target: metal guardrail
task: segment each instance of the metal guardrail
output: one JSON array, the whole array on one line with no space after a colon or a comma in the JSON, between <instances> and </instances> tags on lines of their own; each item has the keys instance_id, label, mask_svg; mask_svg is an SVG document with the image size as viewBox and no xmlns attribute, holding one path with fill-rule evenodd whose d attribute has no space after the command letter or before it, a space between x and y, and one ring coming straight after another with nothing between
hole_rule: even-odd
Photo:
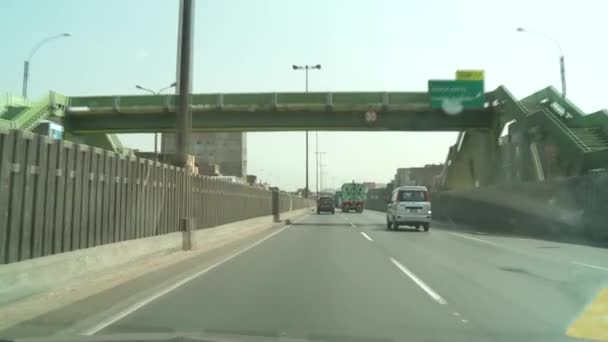
<instances>
[{"instance_id":1,"label":"metal guardrail","mask_svg":"<svg viewBox=\"0 0 608 342\"><path fill-rule=\"evenodd\" d=\"M29 100L21 96L12 95L7 93L3 96L0 97L0 107L10 106L13 107L25 107L29 105Z\"/></svg>"},{"instance_id":2,"label":"metal guardrail","mask_svg":"<svg viewBox=\"0 0 608 342\"><path fill-rule=\"evenodd\" d=\"M28 131L33 129L41 121L51 115L63 116L62 110L64 109L67 102L67 98L60 94L51 91L48 96L44 97L42 100L32 103L25 99L13 96L9 96L6 101L6 106L15 106L16 103L20 105L16 107L24 107L10 120L0 119L0 127L13 128Z\"/></svg>"},{"instance_id":3,"label":"metal guardrail","mask_svg":"<svg viewBox=\"0 0 608 342\"><path fill-rule=\"evenodd\" d=\"M545 109L539 112L547 119L547 121L551 122L553 126L557 129L558 134L562 134L572 141L579 150L584 153L591 152L591 150L564 122L555 116L556 115L549 110ZM532 115L540 115L536 113Z\"/></svg>"},{"instance_id":4,"label":"metal guardrail","mask_svg":"<svg viewBox=\"0 0 608 342\"><path fill-rule=\"evenodd\" d=\"M561 95L556 89L551 86L549 86L534 93L522 99L520 102L525 106L540 104L544 104L547 106L551 106L552 104L556 104L560 107L569 115L574 119L578 119L586 115L581 109L576 106L568 99L564 99Z\"/></svg>"},{"instance_id":5,"label":"metal guardrail","mask_svg":"<svg viewBox=\"0 0 608 342\"><path fill-rule=\"evenodd\" d=\"M499 86L497 89L487 94L486 97L490 106L500 111L502 115L507 116L506 120L519 119L524 118L527 112L524 106L516 99L514 95L503 86Z\"/></svg>"},{"instance_id":6,"label":"metal guardrail","mask_svg":"<svg viewBox=\"0 0 608 342\"><path fill-rule=\"evenodd\" d=\"M10 129L14 129L15 127L15 125L13 121L9 120L1 119L0 117L0 128Z\"/></svg>"},{"instance_id":7,"label":"metal guardrail","mask_svg":"<svg viewBox=\"0 0 608 342\"><path fill-rule=\"evenodd\" d=\"M192 111L263 111L276 110L311 111L328 110L341 111L366 110L370 108L386 110L401 110L426 109L430 108L427 92L340 92L330 93L254 93L232 94L193 94L191 98ZM176 111L176 95L132 95L129 96L72 97L68 101L68 111L74 115L84 115L88 112L104 113L133 113L144 112L148 113L159 112Z\"/></svg>"}]
</instances>

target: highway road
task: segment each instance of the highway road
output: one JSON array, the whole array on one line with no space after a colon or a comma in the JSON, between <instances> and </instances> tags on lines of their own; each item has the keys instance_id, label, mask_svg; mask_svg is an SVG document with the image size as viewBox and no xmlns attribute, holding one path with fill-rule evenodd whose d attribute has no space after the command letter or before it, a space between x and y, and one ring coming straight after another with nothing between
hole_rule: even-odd
<instances>
[{"instance_id":1,"label":"highway road","mask_svg":"<svg viewBox=\"0 0 608 342\"><path fill-rule=\"evenodd\" d=\"M279 228L241 248L216 258L212 264L190 265L192 271L187 279L124 305L119 309L106 311L103 319L80 324L83 333L102 335L107 334L143 332L151 333L203 331L252 336L283 336L313 340L344 341L574 341L567 334L597 338L602 332L589 327L589 318L585 309L607 285L608 275L608 249L533 239L480 234L435 223L428 233L413 230L387 231L383 212L366 211L360 214L311 215L284 228ZM84 302L67 309L85 316ZM111 304L105 298L98 303Z\"/></svg>"}]
</instances>

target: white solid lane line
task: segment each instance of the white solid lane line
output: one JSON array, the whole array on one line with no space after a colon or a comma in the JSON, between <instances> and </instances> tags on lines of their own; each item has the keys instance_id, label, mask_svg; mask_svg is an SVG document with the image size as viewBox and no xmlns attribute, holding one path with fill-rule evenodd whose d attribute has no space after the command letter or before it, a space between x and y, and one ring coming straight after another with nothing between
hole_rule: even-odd
<instances>
[{"instance_id":1,"label":"white solid lane line","mask_svg":"<svg viewBox=\"0 0 608 342\"><path fill-rule=\"evenodd\" d=\"M482 243L487 244L505 249L513 252L526 254L527 255L532 255L526 251L510 247L505 246L494 242L482 239L477 238L463 234L456 233L450 232L449 234L463 238L473 240ZM569 263L576 265L595 269L604 271L608 271L608 267L603 267L576 261L572 261ZM567 262L566 260L561 262Z\"/></svg>"},{"instance_id":2,"label":"white solid lane line","mask_svg":"<svg viewBox=\"0 0 608 342\"><path fill-rule=\"evenodd\" d=\"M373 242L373 241L370 236L368 236L365 232L361 232L362 235L368 240Z\"/></svg>"},{"instance_id":3,"label":"white solid lane line","mask_svg":"<svg viewBox=\"0 0 608 342\"><path fill-rule=\"evenodd\" d=\"M608 268L606 267L598 266L585 263L580 262L572 261L572 264L579 265L579 266L583 266L600 270L607 271L608 271Z\"/></svg>"},{"instance_id":4,"label":"white solid lane line","mask_svg":"<svg viewBox=\"0 0 608 342\"><path fill-rule=\"evenodd\" d=\"M429 286L406 267L393 258L390 258L391 262L405 274L411 279L431 297L435 301L440 304L447 304L447 301L436 292Z\"/></svg>"},{"instance_id":5,"label":"white solid lane line","mask_svg":"<svg viewBox=\"0 0 608 342\"><path fill-rule=\"evenodd\" d=\"M92 335L111 325L139 309L155 300L171 292L181 286L214 269L258 245L281 232L290 227L289 224L265 237L217 262L200 271L197 272L156 293L128 307L124 310L81 333L81 335ZM308 216L296 221L297 223Z\"/></svg>"},{"instance_id":6,"label":"white solid lane line","mask_svg":"<svg viewBox=\"0 0 608 342\"><path fill-rule=\"evenodd\" d=\"M457 233L449 232L449 234L463 238L468 239L475 241L492 245L497 246L498 246L498 244L490 241L473 237L468 235Z\"/></svg>"}]
</instances>

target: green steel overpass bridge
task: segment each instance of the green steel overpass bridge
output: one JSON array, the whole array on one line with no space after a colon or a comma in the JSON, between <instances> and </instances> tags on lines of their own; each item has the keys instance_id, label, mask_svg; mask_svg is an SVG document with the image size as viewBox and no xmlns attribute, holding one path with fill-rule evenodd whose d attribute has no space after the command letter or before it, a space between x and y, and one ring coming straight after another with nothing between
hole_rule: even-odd
<instances>
[{"instance_id":1,"label":"green steel overpass bridge","mask_svg":"<svg viewBox=\"0 0 608 342\"><path fill-rule=\"evenodd\" d=\"M569 175L606 167L608 163L608 112L604 110L586 114L550 86L522 99L516 99L504 86L485 93L484 108L474 109L464 108L459 114L449 115L442 110L431 108L428 92L368 92L191 94L192 130L202 132L225 131L294 131L307 130L330 131L451 131L460 132L457 142L449 149L441 182L447 188L460 188L490 184L496 171L517 174L526 179L541 180L552 175L546 174L550 168L557 175ZM31 130L44 120L55 121L65 127L65 138L120 152L123 148L114 133L175 132L177 96L171 95L67 96L52 91L47 96L33 103L19 97L6 96L0 99L0 128ZM500 135L507 123L511 123L507 137L500 139ZM495 170L496 165L500 165L501 170ZM504 157L514 153L518 156ZM558 166L549 167L552 162Z\"/></svg>"}]
</instances>

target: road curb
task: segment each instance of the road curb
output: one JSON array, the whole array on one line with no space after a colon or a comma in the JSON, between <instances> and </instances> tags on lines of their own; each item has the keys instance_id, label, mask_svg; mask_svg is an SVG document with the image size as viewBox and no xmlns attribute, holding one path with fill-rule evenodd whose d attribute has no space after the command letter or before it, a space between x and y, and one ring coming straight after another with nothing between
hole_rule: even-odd
<instances>
[{"instance_id":1,"label":"road curb","mask_svg":"<svg viewBox=\"0 0 608 342\"><path fill-rule=\"evenodd\" d=\"M183 232L177 232L163 235L140 239L131 240L48 256L0 266L0 305L7 305L40 294L60 288L80 278L90 277L99 272L133 263L143 262L151 258L162 257L182 250L183 244ZM246 237L262 230L277 226L285 225L285 221L274 223L272 215L226 224L210 228L192 231L191 241L194 249L200 252L217 248ZM310 208L280 214L283 220L290 219L310 213Z\"/></svg>"}]
</instances>

